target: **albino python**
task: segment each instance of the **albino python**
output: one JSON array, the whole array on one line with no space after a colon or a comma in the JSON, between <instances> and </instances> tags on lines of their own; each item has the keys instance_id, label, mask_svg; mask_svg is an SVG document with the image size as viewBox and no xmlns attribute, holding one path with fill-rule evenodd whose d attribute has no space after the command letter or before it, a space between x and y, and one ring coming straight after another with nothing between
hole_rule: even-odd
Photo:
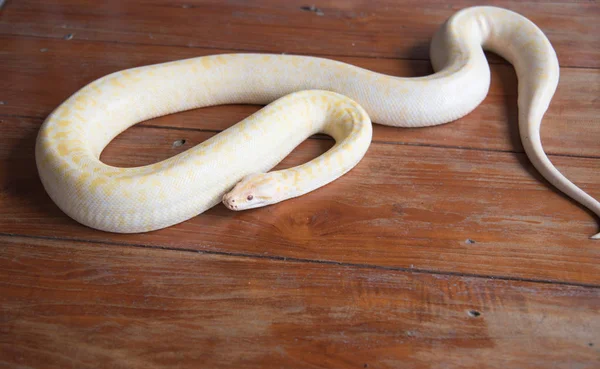
<instances>
[{"instance_id":1,"label":"albino python","mask_svg":"<svg viewBox=\"0 0 600 369\"><path fill-rule=\"evenodd\" d=\"M554 49L541 30L525 17L508 10L492 7L473 7L461 10L448 19L434 36L431 46L431 59L435 73L427 77L401 78L376 73L344 63L316 57L264 54L229 54L200 57L119 71L94 81L77 92L50 114L40 129L36 144L36 161L41 181L52 200L67 214L80 223L100 230L127 233L150 231L173 225L197 215L222 201L230 209L239 210L271 204L307 193L334 180L348 171L361 160L371 141L371 122L398 127L419 127L437 125L455 120L471 112L486 96L490 82L490 71L483 49L495 52L513 64L518 77L519 128L526 154L537 169L550 183L600 217L600 203L570 182L555 168L544 153L540 138L540 123L555 91L559 77L559 66ZM117 168L102 163L99 158L104 147L118 134L140 121L189 109L222 104L271 104L267 107L212 138L176 156L155 164L133 168ZM323 155L299 167L267 173L302 141L318 131L330 135L336 140L335 146Z\"/></svg>"}]
</instances>

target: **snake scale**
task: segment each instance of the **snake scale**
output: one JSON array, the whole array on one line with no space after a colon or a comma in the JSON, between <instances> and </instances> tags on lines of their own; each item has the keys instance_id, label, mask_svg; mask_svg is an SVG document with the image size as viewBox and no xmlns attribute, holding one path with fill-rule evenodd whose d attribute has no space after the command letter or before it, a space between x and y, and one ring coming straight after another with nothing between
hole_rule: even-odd
<instances>
[{"instance_id":1,"label":"snake scale","mask_svg":"<svg viewBox=\"0 0 600 369\"><path fill-rule=\"evenodd\" d=\"M317 57L273 54L228 54L207 56L123 70L103 77L82 88L53 111L41 126L36 143L36 161L40 178L49 196L66 214L82 224L104 231L127 233L145 232L170 226L194 217L222 201L229 209L238 210L267 205L304 194L330 182L347 172L363 158L370 144L372 132L371 122L398 127L422 127L446 123L464 116L477 107L488 93L491 73L483 50L489 50L502 56L514 66L518 79L519 130L527 156L539 172L559 190L600 216L600 203L565 178L551 163L543 150L540 138L540 124L554 94L559 80L559 64L553 47L540 29L525 17L506 9L485 6L465 8L452 15L436 32L431 42L430 55L435 73L426 77L402 78L377 73L337 61ZM132 168L117 168L100 162L100 153L113 138L134 124L155 117L201 107L238 103L268 105L255 114L206 141L180 154L155 164ZM337 141L331 150L303 165L279 171L268 172L299 144L311 135L320 132L331 136Z\"/></svg>"}]
</instances>

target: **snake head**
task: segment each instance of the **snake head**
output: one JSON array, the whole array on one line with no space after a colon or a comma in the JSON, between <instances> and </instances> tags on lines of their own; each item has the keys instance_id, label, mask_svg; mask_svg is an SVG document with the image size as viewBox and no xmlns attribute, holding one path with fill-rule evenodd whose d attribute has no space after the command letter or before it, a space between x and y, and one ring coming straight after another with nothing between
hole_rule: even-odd
<instances>
[{"instance_id":1,"label":"snake head","mask_svg":"<svg viewBox=\"0 0 600 369\"><path fill-rule=\"evenodd\" d=\"M258 173L246 176L241 181L236 184L232 190L223 196L223 203L228 209L237 211L255 208L272 204L282 200L278 190L277 181L273 176L268 173Z\"/></svg>"}]
</instances>

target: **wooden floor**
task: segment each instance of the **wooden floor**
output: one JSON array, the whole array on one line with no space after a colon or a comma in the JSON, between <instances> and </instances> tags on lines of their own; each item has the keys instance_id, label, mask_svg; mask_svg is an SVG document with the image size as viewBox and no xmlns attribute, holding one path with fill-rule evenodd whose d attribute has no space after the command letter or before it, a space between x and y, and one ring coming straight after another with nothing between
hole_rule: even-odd
<instances>
[{"instance_id":1,"label":"wooden floor","mask_svg":"<svg viewBox=\"0 0 600 369\"><path fill-rule=\"evenodd\" d=\"M600 368L600 242L587 239L598 230L599 220L545 183L526 159L518 137L515 74L510 64L491 54L492 85L488 97L475 112L451 124L427 129L404 129L375 126L373 144L359 166L339 180L304 197L261 209L234 214L220 205L178 226L141 235L108 234L81 226L62 213L47 196L37 175L33 149L37 132L44 118L73 92L100 76L126 68L216 53L247 51L320 55L398 76L429 75L428 46L433 32L450 14L475 2L330 0L311 3L302 1L235 1L151 0L147 1L7 0L0 14L0 368ZM488 1L524 14L541 27L557 50L561 66L561 83L543 124L543 142L557 168L597 199L600 193L600 4L596 1ZM259 109L254 106L228 106L197 110L145 122L116 137L101 156L108 164L132 166L157 162L193 146ZM298 165L329 149L333 141L320 137L309 139L283 161L282 166Z\"/></svg>"}]
</instances>

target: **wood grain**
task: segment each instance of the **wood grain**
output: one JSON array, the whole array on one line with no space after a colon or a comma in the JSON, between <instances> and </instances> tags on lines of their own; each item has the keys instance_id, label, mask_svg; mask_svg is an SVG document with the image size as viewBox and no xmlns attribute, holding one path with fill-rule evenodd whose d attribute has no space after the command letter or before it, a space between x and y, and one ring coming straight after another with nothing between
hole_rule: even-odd
<instances>
[{"instance_id":1,"label":"wood grain","mask_svg":"<svg viewBox=\"0 0 600 369\"><path fill-rule=\"evenodd\" d=\"M5 53L0 60L0 70L6 77L0 81L0 88L3 92L0 114L24 116L45 117L63 101L86 84L109 73L132 67L230 51L147 45L127 45L69 40L48 40L18 37L0 37ZM451 124L422 129L402 129L377 125L374 131L374 140L414 145L445 146L504 151L522 151L517 125L516 78L512 67L505 65L493 65L491 89L487 98L473 113ZM546 151L550 153L594 157L600 157L600 99L600 70L562 68L559 89L543 122L542 137ZM195 110L148 121L146 125L220 131L256 111L259 107L238 105ZM342 57L336 59L372 70L398 76L411 76L426 75L431 72L429 62L370 58Z\"/></svg>"},{"instance_id":2,"label":"wood grain","mask_svg":"<svg viewBox=\"0 0 600 369\"><path fill-rule=\"evenodd\" d=\"M279 1L275 0L249 1L192 0L180 1L155 0L147 1L106 1L92 5L83 5L80 0L63 0L59 2L50 2L43 0L22 0L9 2L0 18L0 34L107 41L121 43L176 45L190 47L201 47L324 55L344 55L428 60L429 41L436 29L450 16L460 9L468 6L488 4L504 7L518 12L529 18L544 31L557 50L561 66L600 67L600 42L597 36L600 7L596 1L532 1L500 0L495 1L467 0L449 2L413 0L406 1L388 0L373 1L355 0L324 0L316 4L321 13L303 10L308 4L303 0Z\"/></svg>"},{"instance_id":3,"label":"wood grain","mask_svg":"<svg viewBox=\"0 0 600 369\"><path fill-rule=\"evenodd\" d=\"M102 244L66 243L58 241L0 237L0 366L19 368L199 368L506 368L592 368L600 366L600 323L599 316L600 290L582 287L416 273L332 265L234 257L142 248L125 248Z\"/></svg>"},{"instance_id":4,"label":"wood grain","mask_svg":"<svg viewBox=\"0 0 600 369\"><path fill-rule=\"evenodd\" d=\"M597 231L597 223L589 214L545 184L532 168L523 154L506 153L374 143L361 163L344 177L306 196L261 209L236 213L229 211L220 205L182 224L160 231L137 235L120 235L91 230L69 219L47 197L38 179L33 156L33 148L39 122L20 118L4 118L0 158L0 233L21 234L135 244L253 255L273 255L293 258L388 266L426 270L594 284L600 284L600 244L586 238ZM142 165L165 159L210 137L212 133L136 126L117 137L100 157L110 165L129 166ZM600 159L552 157L558 167L593 196L599 198ZM328 149L333 142L329 140L311 139L299 146L279 167L293 166L307 161ZM186 139L185 145L173 149L173 141Z\"/></svg>"},{"instance_id":5,"label":"wood grain","mask_svg":"<svg viewBox=\"0 0 600 369\"><path fill-rule=\"evenodd\" d=\"M306 196L262 209L236 213L219 206L180 225L148 234L118 235L91 230L71 220L56 207L45 193L35 169L34 144L41 121L68 96L97 77L126 68L209 54L243 51L321 55L396 76L429 75L428 46L434 30L456 10L476 3L504 6L526 15L543 29L557 50L562 68L559 88L542 127L543 144L558 168L596 198L600 198L600 58L599 5L597 1L512 1L362 0L306 2L302 1L137 0L86 2L79 0L8 0L0 12L0 337L0 368L366 368L600 368L600 243L586 239L598 229L598 220L543 182L522 153L516 125L516 80L513 69L497 56L489 55L493 79L489 96L475 112L451 124L425 129L374 128L374 143L358 167L339 180ZM240 105L196 110L148 121L121 134L102 154L102 160L112 165L133 166L155 162L184 151L259 109ZM279 167L301 164L327 150L334 143L326 137L314 137L299 146Z\"/></svg>"}]
</instances>

